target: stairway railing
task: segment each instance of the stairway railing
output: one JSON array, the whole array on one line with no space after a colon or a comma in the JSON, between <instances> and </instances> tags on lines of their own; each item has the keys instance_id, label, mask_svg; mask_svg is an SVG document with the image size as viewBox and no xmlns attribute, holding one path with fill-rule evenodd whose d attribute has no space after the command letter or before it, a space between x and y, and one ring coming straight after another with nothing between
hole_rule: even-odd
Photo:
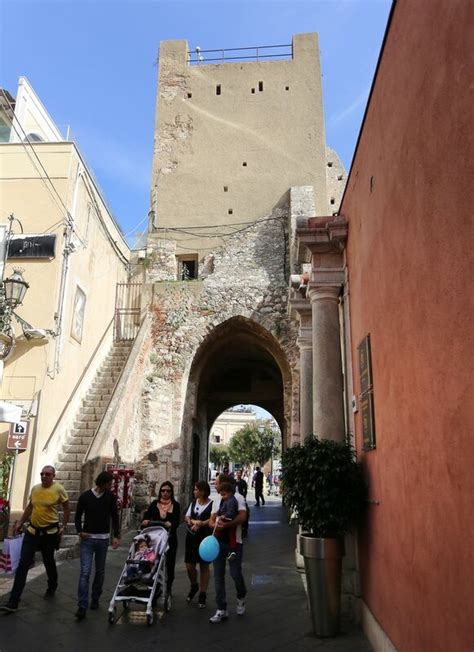
<instances>
[{"instance_id":1,"label":"stairway railing","mask_svg":"<svg viewBox=\"0 0 474 652\"><path fill-rule=\"evenodd\" d=\"M49 445L52 441L56 432L76 394L86 374L90 369L92 363L99 350L100 350L107 335L113 326L115 317L113 317L108 324L102 336L90 357L79 378L76 383L55 424L42 450L44 452L48 449Z\"/></svg>"}]
</instances>

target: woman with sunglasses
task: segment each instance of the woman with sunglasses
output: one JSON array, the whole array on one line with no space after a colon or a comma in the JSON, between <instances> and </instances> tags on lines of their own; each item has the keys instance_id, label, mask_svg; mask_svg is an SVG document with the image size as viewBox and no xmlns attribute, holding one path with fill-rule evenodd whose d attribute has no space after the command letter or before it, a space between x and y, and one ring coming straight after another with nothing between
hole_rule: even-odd
<instances>
[{"instance_id":1,"label":"woman with sunglasses","mask_svg":"<svg viewBox=\"0 0 474 652\"><path fill-rule=\"evenodd\" d=\"M156 523L164 526L168 530L169 534L167 558L167 592L171 596L171 589L174 579L177 548L178 543L177 536L177 529L180 523L180 504L175 500L172 482L166 481L161 484L159 491L158 498L152 502L144 514L142 524L143 528Z\"/></svg>"}]
</instances>

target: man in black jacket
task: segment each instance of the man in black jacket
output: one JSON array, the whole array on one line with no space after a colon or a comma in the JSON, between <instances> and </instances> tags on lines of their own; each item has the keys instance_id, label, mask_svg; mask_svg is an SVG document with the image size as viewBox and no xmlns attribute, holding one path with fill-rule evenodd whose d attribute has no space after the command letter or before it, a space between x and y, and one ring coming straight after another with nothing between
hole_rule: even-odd
<instances>
[{"instance_id":1,"label":"man in black jacket","mask_svg":"<svg viewBox=\"0 0 474 652\"><path fill-rule=\"evenodd\" d=\"M90 609L98 609L105 573L105 565L110 536L110 526L112 521L113 530L112 547L117 548L120 542L119 520L115 496L111 492L113 477L109 472L101 472L95 480L96 487L81 494L78 503L75 515L75 524L80 540L80 561L81 565L78 592L78 609L76 613L76 619L81 620L85 617L89 601L89 581L94 557L95 559L95 575L92 587Z\"/></svg>"},{"instance_id":2,"label":"man in black jacket","mask_svg":"<svg viewBox=\"0 0 474 652\"><path fill-rule=\"evenodd\" d=\"M257 466L254 475L252 484L255 488L255 497L256 501L255 505L260 507L260 499L263 505L265 505L265 499L263 495L263 482L264 476L262 471L261 471L259 466Z\"/></svg>"}]
</instances>

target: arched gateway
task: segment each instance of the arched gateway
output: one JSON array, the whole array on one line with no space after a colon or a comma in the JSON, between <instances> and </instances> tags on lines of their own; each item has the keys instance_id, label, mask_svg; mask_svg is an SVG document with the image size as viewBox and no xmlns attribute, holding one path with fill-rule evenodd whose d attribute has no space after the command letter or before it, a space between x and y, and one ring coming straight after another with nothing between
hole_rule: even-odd
<instances>
[{"instance_id":1,"label":"arched gateway","mask_svg":"<svg viewBox=\"0 0 474 652\"><path fill-rule=\"evenodd\" d=\"M229 319L212 330L203 341L194 357L189 376L183 425L183 438L187 443L188 466L186 489L199 477L205 479L207 472L209 433L214 421L221 413L232 405L250 403L260 406L272 414L280 427L284 446L289 445L289 431L292 389L292 382L290 369L285 353L277 340L269 331L253 320L240 316Z\"/></svg>"}]
</instances>

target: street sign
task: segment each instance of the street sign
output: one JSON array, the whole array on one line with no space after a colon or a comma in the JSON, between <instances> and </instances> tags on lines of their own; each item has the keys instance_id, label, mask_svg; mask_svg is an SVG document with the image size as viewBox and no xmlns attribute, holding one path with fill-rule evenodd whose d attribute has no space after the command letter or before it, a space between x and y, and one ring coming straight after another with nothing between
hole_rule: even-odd
<instances>
[{"instance_id":1,"label":"street sign","mask_svg":"<svg viewBox=\"0 0 474 652\"><path fill-rule=\"evenodd\" d=\"M18 451L22 450L26 450L28 441L29 423L28 421L22 421L11 424L7 444L7 449L12 449Z\"/></svg>"}]
</instances>

